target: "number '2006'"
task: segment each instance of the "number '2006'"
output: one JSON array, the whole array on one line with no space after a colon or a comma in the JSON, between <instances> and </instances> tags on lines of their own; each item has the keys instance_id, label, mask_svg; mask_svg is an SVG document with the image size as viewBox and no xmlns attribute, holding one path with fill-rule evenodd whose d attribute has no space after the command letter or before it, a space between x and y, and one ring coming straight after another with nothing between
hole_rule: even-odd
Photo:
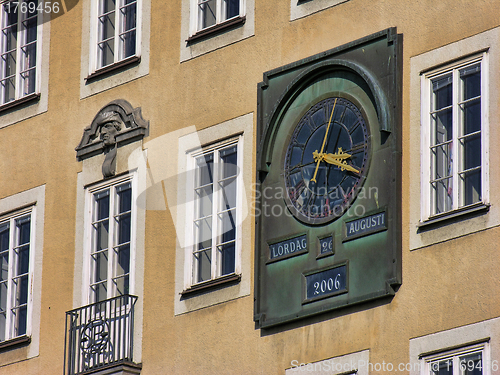
<instances>
[{"instance_id":1,"label":"number '2006'","mask_svg":"<svg viewBox=\"0 0 500 375\"><path fill-rule=\"evenodd\" d=\"M324 279L320 281L316 281L314 284L314 295L324 294L325 293L331 291L338 290L340 287L340 279L341 275L337 274L334 280L332 277L328 278L329 279Z\"/></svg>"}]
</instances>

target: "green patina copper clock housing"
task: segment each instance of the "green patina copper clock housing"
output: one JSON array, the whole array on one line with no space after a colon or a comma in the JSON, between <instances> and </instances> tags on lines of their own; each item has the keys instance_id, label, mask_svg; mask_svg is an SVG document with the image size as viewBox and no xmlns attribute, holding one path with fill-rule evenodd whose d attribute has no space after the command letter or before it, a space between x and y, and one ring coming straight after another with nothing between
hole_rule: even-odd
<instances>
[{"instance_id":1,"label":"green patina copper clock housing","mask_svg":"<svg viewBox=\"0 0 500 375\"><path fill-rule=\"evenodd\" d=\"M368 167L369 145L369 130L361 110L351 101L342 97L330 97L320 101L312 106L302 117L294 129L286 151L284 170L287 206L291 213L300 221L310 224L322 224L333 220L343 215L350 206L363 184Z\"/></svg>"},{"instance_id":2,"label":"green patina copper clock housing","mask_svg":"<svg viewBox=\"0 0 500 375\"><path fill-rule=\"evenodd\" d=\"M255 194L256 233L255 244L255 290L254 319L260 329L294 322L307 325L311 320L298 320L320 314L317 319L330 319L337 315L332 311L354 305L365 304L362 308L391 302L401 283L401 118L402 36L391 28L276 69L264 73L264 78L258 87L257 142L257 190Z\"/></svg>"}]
</instances>

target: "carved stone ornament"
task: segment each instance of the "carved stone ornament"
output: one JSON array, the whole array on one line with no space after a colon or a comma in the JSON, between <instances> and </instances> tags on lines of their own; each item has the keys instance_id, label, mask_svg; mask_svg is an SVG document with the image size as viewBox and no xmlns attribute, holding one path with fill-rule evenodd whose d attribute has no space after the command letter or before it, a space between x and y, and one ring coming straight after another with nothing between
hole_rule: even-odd
<instances>
[{"instance_id":1,"label":"carved stone ornament","mask_svg":"<svg viewBox=\"0 0 500 375\"><path fill-rule=\"evenodd\" d=\"M75 149L77 153L77 160L80 161L104 152L105 158L102 167L103 178L111 177L115 175L117 149L121 146L139 140L148 135L149 129L149 121L145 121L142 117L141 108L133 108L130 103L122 99L118 99L111 102L102 108L94 118L90 126L85 128L80 143Z\"/></svg>"}]
</instances>

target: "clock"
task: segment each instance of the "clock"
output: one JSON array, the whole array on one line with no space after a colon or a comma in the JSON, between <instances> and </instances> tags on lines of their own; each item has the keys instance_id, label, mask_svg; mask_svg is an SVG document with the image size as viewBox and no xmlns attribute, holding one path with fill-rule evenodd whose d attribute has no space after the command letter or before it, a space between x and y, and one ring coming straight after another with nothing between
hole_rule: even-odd
<instances>
[{"instance_id":1,"label":"clock","mask_svg":"<svg viewBox=\"0 0 500 375\"><path fill-rule=\"evenodd\" d=\"M370 137L369 128L362 111L353 101L343 97L330 96L312 105L298 121L294 128L287 146L284 163L284 174L286 193L285 198L288 208L295 218L304 223L318 225L330 222L342 216L354 201L367 175L370 147Z\"/></svg>"}]
</instances>

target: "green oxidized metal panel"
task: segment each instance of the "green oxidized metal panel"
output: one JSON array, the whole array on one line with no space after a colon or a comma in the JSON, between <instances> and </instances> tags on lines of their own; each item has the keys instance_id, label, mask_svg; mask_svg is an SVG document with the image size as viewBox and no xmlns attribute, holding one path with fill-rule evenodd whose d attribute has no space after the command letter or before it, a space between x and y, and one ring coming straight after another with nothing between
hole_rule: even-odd
<instances>
[{"instance_id":1,"label":"green oxidized metal panel","mask_svg":"<svg viewBox=\"0 0 500 375\"><path fill-rule=\"evenodd\" d=\"M392 28L272 71L264 73L264 79L258 89L258 121L257 168L259 188L256 194L256 234L255 299L254 319L260 327L273 326L327 311L375 299L394 295L401 281L401 36ZM301 191L293 191L285 181L295 170L288 167L287 150L301 149L300 164L306 165L305 159L314 157L306 149L314 146L315 131L325 132L325 154L330 153L329 161L320 158L316 169L322 171L328 181L333 174L349 173L355 187L343 199L343 207L338 216L328 216L324 219L301 218L291 203ZM353 129L361 128L361 121L365 127L364 163L355 164L354 150L345 159L352 167L352 172L341 170L341 150L337 150L341 133L349 134L351 140L357 137ZM338 118L326 122L316 128L311 119L311 134L302 146L296 145L299 122L310 124L307 115L323 105L334 112L338 101ZM347 127L346 103L353 103L362 115L363 121L355 120ZM303 167L299 175L312 187L311 176L303 177L307 168L314 169L315 162ZM330 127L337 135L336 142L327 137ZM317 142L316 151L322 150L321 142ZM326 204L333 205L326 195Z\"/></svg>"}]
</instances>

